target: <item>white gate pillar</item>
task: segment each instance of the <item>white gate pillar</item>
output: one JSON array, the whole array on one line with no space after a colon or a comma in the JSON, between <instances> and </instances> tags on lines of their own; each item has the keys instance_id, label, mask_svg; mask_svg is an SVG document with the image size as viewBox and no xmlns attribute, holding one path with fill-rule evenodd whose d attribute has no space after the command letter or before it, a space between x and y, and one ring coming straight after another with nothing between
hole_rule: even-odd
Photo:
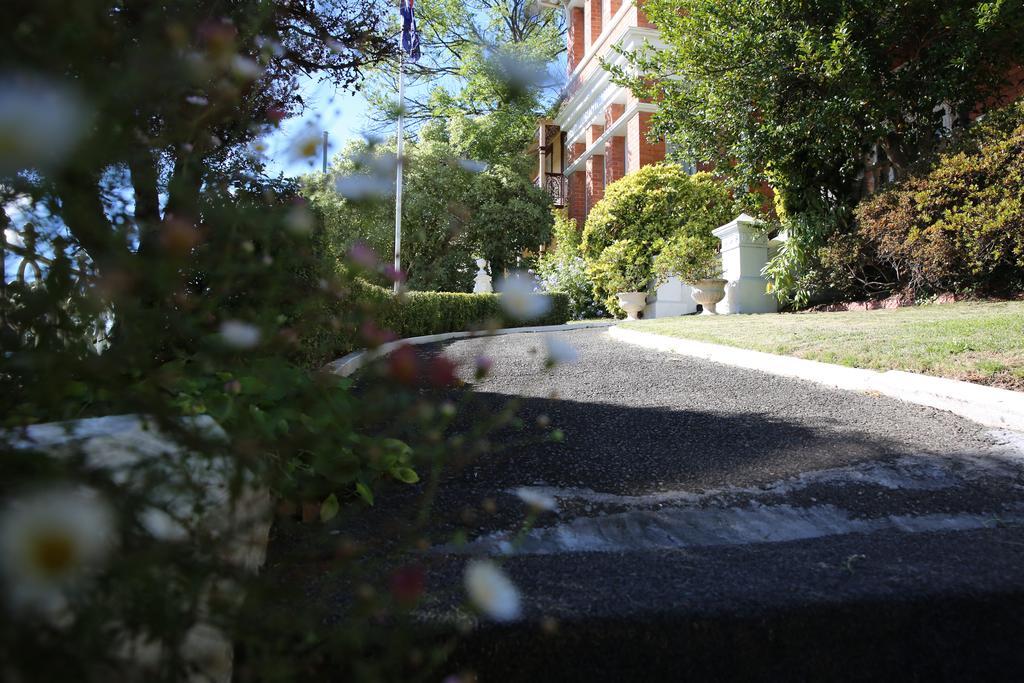
<instances>
[{"instance_id":1,"label":"white gate pillar","mask_svg":"<svg viewBox=\"0 0 1024 683\"><path fill-rule=\"evenodd\" d=\"M712 234L721 240L721 255L724 279L728 281L725 300L717 306L718 313L761 313L778 312L778 301L766 291L766 281L761 272L768 260L768 241L766 237L758 234L760 221L744 213L729 223L714 230Z\"/></svg>"}]
</instances>

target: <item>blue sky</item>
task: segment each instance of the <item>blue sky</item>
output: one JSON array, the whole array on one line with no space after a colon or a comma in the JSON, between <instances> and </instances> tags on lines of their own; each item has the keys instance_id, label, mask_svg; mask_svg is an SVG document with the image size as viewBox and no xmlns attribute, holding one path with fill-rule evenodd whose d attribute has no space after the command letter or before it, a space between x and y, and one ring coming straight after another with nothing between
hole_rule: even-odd
<instances>
[{"instance_id":1,"label":"blue sky","mask_svg":"<svg viewBox=\"0 0 1024 683\"><path fill-rule=\"evenodd\" d=\"M307 105L304 114L285 120L277 131L267 137L267 171L272 176L282 172L287 176L296 176L319 168L321 163L320 153L315 158L295 159L293 148L295 141L310 134L321 135L325 129L329 135L328 157L332 157L351 138L362 134L367 124L368 105L362 93L339 89L329 82L306 78L301 84L302 95Z\"/></svg>"},{"instance_id":2,"label":"blue sky","mask_svg":"<svg viewBox=\"0 0 1024 683\"><path fill-rule=\"evenodd\" d=\"M295 159L294 149L296 141L313 136L319 138L325 129L329 135L328 159L332 158L351 138L360 136L367 130L369 106L362 93L339 89L327 81L320 82L315 78L305 78L300 84L301 92L306 105L304 114L288 119L272 134L265 138L268 174L274 176L281 172L288 176L297 176L320 168L322 161L320 152L313 158ZM565 76L565 54L563 53L548 66L548 72L555 81ZM416 94L417 85L406 82L406 94ZM429 87L423 83L420 88Z\"/></svg>"}]
</instances>

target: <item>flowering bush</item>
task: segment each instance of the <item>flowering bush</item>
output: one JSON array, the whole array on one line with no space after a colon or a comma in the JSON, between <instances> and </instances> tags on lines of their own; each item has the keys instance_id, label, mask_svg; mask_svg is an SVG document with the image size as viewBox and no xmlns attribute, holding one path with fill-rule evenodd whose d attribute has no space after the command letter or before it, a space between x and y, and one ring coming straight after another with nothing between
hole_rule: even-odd
<instances>
[{"instance_id":1,"label":"flowering bush","mask_svg":"<svg viewBox=\"0 0 1024 683\"><path fill-rule=\"evenodd\" d=\"M597 298L587 265L580 249L581 236L574 219L569 219L564 211L554 210L553 248L538 258L535 269L542 289L547 292L560 293L568 298L569 318L578 320L590 318L603 317L606 313L601 303Z\"/></svg>"},{"instance_id":2,"label":"flowering bush","mask_svg":"<svg viewBox=\"0 0 1024 683\"><path fill-rule=\"evenodd\" d=\"M607 313L596 295L586 262L582 256L558 253L554 253L540 257L536 265L536 271L543 291L564 295L567 299L569 318L576 320L604 317Z\"/></svg>"},{"instance_id":3,"label":"flowering bush","mask_svg":"<svg viewBox=\"0 0 1024 683\"><path fill-rule=\"evenodd\" d=\"M460 420L470 403L452 360L404 346L354 380L317 371L346 331L357 331L365 344L388 337L388 307L364 292L354 276L366 263L356 252L340 272L324 257L315 219L290 182L265 176L258 141L301 105L296 76L320 68L341 85L353 82L366 62L390 56L389 25L374 3L136 3L85 1L24 3L7 8L8 32L0 75L0 204L4 271L0 291L0 678L6 680L183 680L198 676L258 680L426 678L443 657L443 649L412 659L405 650L421 636L409 617L423 593L422 567L381 570L381 558L402 557L416 538L380 539L322 562L347 599L330 618L321 607L292 610L294 583L254 573L273 508L279 531L298 519L344 527L399 489L424 493L407 526L414 531L430 520L432 500L446 466L490 451L485 435L515 423L511 408ZM487 617L512 618L517 596L498 569L473 575L472 604ZM293 151L304 159L318 150L304 138ZM6 272L7 256L32 267ZM72 31L51 30L73 20Z\"/></svg>"}]
</instances>

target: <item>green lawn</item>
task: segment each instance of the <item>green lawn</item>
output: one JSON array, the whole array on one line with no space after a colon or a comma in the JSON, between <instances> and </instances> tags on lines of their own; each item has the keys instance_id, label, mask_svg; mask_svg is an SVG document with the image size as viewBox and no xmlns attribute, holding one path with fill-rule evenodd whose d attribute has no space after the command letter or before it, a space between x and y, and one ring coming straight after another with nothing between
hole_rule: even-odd
<instances>
[{"instance_id":1,"label":"green lawn","mask_svg":"<svg viewBox=\"0 0 1024 683\"><path fill-rule=\"evenodd\" d=\"M787 355L856 367L882 370L895 369L918 372L1024 391L1024 302L961 302L956 304L924 305L899 309L861 312L807 313L769 315L689 316L624 323L630 329Z\"/></svg>"}]
</instances>

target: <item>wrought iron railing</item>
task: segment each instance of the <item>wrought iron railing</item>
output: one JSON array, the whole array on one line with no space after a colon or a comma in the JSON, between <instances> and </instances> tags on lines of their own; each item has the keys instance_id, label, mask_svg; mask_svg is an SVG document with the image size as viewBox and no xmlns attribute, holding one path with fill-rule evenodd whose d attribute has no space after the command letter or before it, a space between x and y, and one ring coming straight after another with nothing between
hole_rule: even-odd
<instances>
[{"instance_id":1,"label":"wrought iron railing","mask_svg":"<svg viewBox=\"0 0 1024 683\"><path fill-rule=\"evenodd\" d=\"M547 173L545 176L545 188L550 195L553 203L555 207L561 208L566 205L568 197L568 182L566 177L559 173Z\"/></svg>"}]
</instances>

